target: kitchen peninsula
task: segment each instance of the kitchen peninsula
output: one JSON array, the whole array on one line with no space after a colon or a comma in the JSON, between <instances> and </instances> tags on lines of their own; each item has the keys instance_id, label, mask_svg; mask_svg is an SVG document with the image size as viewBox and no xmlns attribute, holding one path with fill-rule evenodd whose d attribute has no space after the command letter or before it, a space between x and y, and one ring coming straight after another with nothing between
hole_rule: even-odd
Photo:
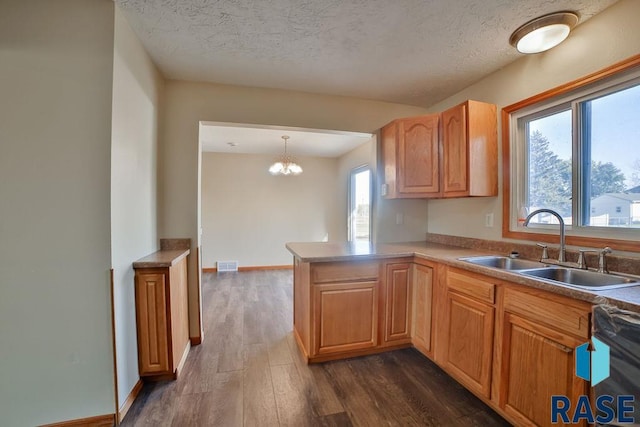
<instances>
[{"instance_id":1,"label":"kitchen peninsula","mask_svg":"<svg viewBox=\"0 0 640 427\"><path fill-rule=\"evenodd\" d=\"M546 424L550 418L549 399L542 396L563 395L575 398L589 392L588 382L574 376L575 348L591 337L591 314L593 305L608 304L640 312L640 287L597 292L551 284L511 272L469 263L458 258L492 254L487 251L427 242L384 244L318 243L288 243L287 248L294 256L294 335L305 358L309 363L359 356L413 346L508 420L518 425L531 423ZM541 370L547 373L543 377L536 374Z\"/></svg>"}]
</instances>

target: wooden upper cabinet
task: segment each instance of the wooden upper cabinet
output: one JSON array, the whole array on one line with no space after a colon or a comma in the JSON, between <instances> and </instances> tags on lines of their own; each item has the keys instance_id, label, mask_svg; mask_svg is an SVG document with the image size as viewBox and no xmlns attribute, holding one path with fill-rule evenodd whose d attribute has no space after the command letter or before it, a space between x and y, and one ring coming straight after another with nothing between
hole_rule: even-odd
<instances>
[{"instance_id":1,"label":"wooden upper cabinet","mask_svg":"<svg viewBox=\"0 0 640 427\"><path fill-rule=\"evenodd\" d=\"M495 105L469 100L442 113L442 130L441 137L443 169L442 174L442 197L487 196L496 196L498 192L497 149L497 111Z\"/></svg>"},{"instance_id":2,"label":"wooden upper cabinet","mask_svg":"<svg viewBox=\"0 0 640 427\"><path fill-rule=\"evenodd\" d=\"M466 135L466 112L467 108L465 104L462 104L446 111L442 113L443 133L443 190L445 194L451 194L455 192L465 194L468 190L468 143Z\"/></svg>"},{"instance_id":3,"label":"wooden upper cabinet","mask_svg":"<svg viewBox=\"0 0 640 427\"><path fill-rule=\"evenodd\" d=\"M395 120L381 129L381 149L383 158L386 189L386 198L428 198L486 196L496 196L498 192L497 110L495 105L469 100L440 114L433 114Z\"/></svg>"},{"instance_id":4,"label":"wooden upper cabinet","mask_svg":"<svg viewBox=\"0 0 640 427\"><path fill-rule=\"evenodd\" d=\"M416 198L437 197L440 191L439 180L439 115L435 114L403 119L399 119L382 128L381 133L385 173L385 183L387 187L386 198Z\"/></svg>"},{"instance_id":5,"label":"wooden upper cabinet","mask_svg":"<svg viewBox=\"0 0 640 427\"><path fill-rule=\"evenodd\" d=\"M398 121L398 152L399 162L398 187L401 194L411 195L430 196L436 195L439 191L438 131L439 115L429 115Z\"/></svg>"}]
</instances>

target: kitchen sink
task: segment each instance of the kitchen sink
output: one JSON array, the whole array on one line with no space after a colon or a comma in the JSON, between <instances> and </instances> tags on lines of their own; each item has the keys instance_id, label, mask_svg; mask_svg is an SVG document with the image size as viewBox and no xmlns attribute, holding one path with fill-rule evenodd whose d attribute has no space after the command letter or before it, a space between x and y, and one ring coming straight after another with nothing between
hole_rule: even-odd
<instances>
[{"instance_id":1,"label":"kitchen sink","mask_svg":"<svg viewBox=\"0 0 640 427\"><path fill-rule=\"evenodd\" d=\"M509 270L519 274L544 281L548 283L564 285L588 290L597 291L636 286L640 286L640 277L628 276L617 274L605 274L592 271L571 268L560 266L550 265L540 262L502 256L474 256L459 258L459 260L482 266L504 270Z\"/></svg>"},{"instance_id":2,"label":"kitchen sink","mask_svg":"<svg viewBox=\"0 0 640 427\"><path fill-rule=\"evenodd\" d=\"M523 275L537 278L546 281L591 290L606 290L640 285L639 279L610 274L596 273L598 272L559 267L547 267L528 270L522 270L518 272Z\"/></svg>"},{"instance_id":3,"label":"kitchen sink","mask_svg":"<svg viewBox=\"0 0 640 427\"><path fill-rule=\"evenodd\" d=\"M461 260L478 265L506 270L521 270L538 268L547 266L545 264L534 261L511 258L503 256L477 256L473 257L458 258Z\"/></svg>"}]
</instances>

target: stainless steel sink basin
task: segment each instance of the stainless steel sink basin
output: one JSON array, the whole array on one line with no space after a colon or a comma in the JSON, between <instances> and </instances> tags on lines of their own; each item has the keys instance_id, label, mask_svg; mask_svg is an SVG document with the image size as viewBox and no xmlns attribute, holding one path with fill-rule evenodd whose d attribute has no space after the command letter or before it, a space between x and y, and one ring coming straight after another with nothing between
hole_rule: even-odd
<instances>
[{"instance_id":1,"label":"stainless steel sink basin","mask_svg":"<svg viewBox=\"0 0 640 427\"><path fill-rule=\"evenodd\" d=\"M583 270L558 266L552 266L539 262L528 260L518 259L514 259L504 256L476 256L459 258L459 260L482 266L504 270L510 270L516 273L520 274L554 284L559 284L588 290L597 291L636 286L640 286L640 278L636 277L616 274L604 274L593 271Z\"/></svg>"},{"instance_id":2,"label":"stainless steel sink basin","mask_svg":"<svg viewBox=\"0 0 640 427\"><path fill-rule=\"evenodd\" d=\"M475 257L471 257L459 258L460 260L472 263L478 265L506 270L521 270L538 268L547 266L544 264L539 262L501 256L477 256Z\"/></svg>"},{"instance_id":3,"label":"stainless steel sink basin","mask_svg":"<svg viewBox=\"0 0 640 427\"><path fill-rule=\"evenodd\" d=\"M518 271L520 274L540 279L546 281L591 290L606 290L640 285L638 279L609 274L605 274L589 271L560 267L547 267L535 269Z\"/></svg>"}]
</instances>

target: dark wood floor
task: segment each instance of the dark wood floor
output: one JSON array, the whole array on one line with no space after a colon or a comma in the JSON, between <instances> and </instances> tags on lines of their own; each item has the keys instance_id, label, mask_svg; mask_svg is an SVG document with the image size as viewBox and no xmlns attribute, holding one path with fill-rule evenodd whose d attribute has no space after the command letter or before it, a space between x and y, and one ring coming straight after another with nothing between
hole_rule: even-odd
<instances>
[{"instance_id":1,"label":"dark wood floor","mask_svg":"<svg viewBox=\"0 0 640 427\"><path fill-rule=\"evenodd\" d=\"M371 356L308 366L302 361L292 334L292 271L279 271L203 274L203 318L206 338L202 344L192 349L178 381L146 384L122 424L126 426L391 426L500 426L509 424L417 351L408 349Z\"/></svg>"}]
</instances>

